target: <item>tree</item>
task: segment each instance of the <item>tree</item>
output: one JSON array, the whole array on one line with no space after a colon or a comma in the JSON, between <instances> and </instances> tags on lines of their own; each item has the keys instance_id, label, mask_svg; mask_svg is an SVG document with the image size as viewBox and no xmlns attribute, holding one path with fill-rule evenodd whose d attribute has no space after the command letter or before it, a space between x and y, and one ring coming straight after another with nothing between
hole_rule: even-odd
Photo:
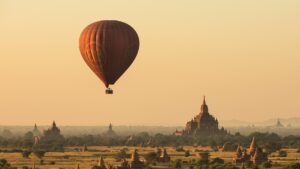
<instances>
[{"instance_id":1,"label":"tree","mask_svg":"<svg viewBox=\"0 0 300 169\"><path fill-rule=\"evenodd\" d=\"M300 167L300 163L296 163L289 165L289 168L287 169L299 169Z\"/></svg>"},{"instance_id":2,"label":"tree","mask_svg":"<svg viewBox=\"0 0 300 169\"><path fill-rule=\"evenodd\" d=\"M16 167L12 167L10 163L8 163L6 159L0 159L0 169L18 169Z\"/></svg>"},{"instance_id":3,"label":"tree","mask_svg":"<svg viewBox=\"0 0 300 169\"><path fill-rule=\"evenodd\" d=\"M116 155L116 158L120 159L129 158L130 156L130 154L127 154L125 149L121 149Z\"/></svg>"},{"instance_id":4,"label":"tree","mask_svg":"<svg viewBox=\"0 0 300 169\"><path fill-rule=\"evenodd\" d=\"M190 156L190 152L191 151L187 150L185 152L185 157L189 157Z\"/></svg>"},{"instance_id":5,"label":"tree","mask_svg":"<svg viewBox=\"0 0 300 169\"><path fill-rule=\"evenodd\" d=\"M53 122L52 127L47 130L44 131L44 135L41 138L41 140L37 147L39 149L41 149L49 151L63 151L64 149L63 150L65 140L63 136L60 132L60 129L57 127L55 122Z\"/></svg>"},{"instance_id":6,"label":"tree","mask_svg":"<svg viewBox=\"0 0 300 169\"><path fill-rule=\"evenodd\" d=\"M33 152L35 156L41 159L42 158L43 158L46 152L41 150L37 150Z\"/></svg>"},{"instance_id":7,"label":"tree","mask_svg":"<svg viewBox=\"0 0 300 169\"><path fill-rule=\"evenodd\" d=\"M25 150L21 152L23 153L22 154L23 158L28 158L31 153L31 151Z\"/></svg>"},{"instance_id":8,"label":"tree","mask_svg":"<svg viewBox=\"0 0 300 169\"><path fill-rule=\"evenodd\" d=\"M147 163L147 164L151 164L154 160L156 160L158 156L156 152L151 152L147 153L144 157Z\"/></svg>"},{"instance_id":9,"label":"tree","mask_svg":"<svg viewBox=\"0 0 300 169\"><path fill-rule=\"evenodd\" d=\"M278 156L281 157L287 157L287 152L283 150L280 150Z\"/></svg>"},{"instance_id":10,"label":"tree","mask_svg":"<svg viewBox=\"0 0 300 169\"><path fill-rule=\"evenodd\" d=\"M25 133L25 134L23 138L22 145L25 147L31 148L34 144L34 136L32 132L29 132Z\"/></svg>"},{"instance_id":11,"label":"tree","mask_svg":"<svg viewBox=\"0 0 300 169\"><path fill-rule=\"evenodd\" d=\"M217 157L218 158L214 158L211 162L211 164L223 164L226 162L222 159Z\"/></svg>"},{"instance_id":12,"label":"tree","mask_svg":"<svg viewBox=\"0 0 300 169\"><path fill-rule=\"evenodd\" d=\"M271 168L272 166L272 165L271 161L266 161L268 162L265 162L261 165L265 168Z\"/></svg>"},{"instance_id":13,"label":"tree","mask_svg":"<svg viewBox=\"0 0 300 169\"><path fill-rule=\"evenodd\" d=\"M200 158L198 162L200 166L208 166L209 162L209 156L210 156L208 152L200 152L199 154Z\"/></svg>"},{"instance_id":14,"label":"tree","mask_svg":"<svg viewBox=\"0 0 300 169\"><path fill-rule=\"evenodd\" d=\"M271 154L271 153L281 149L281 144L273 141L269 141L262 145L263 148L267 154Z\"/></svg>"},{"instance_id":15,"label":"tree","mask_svg":"<svg viewBox=\"0 0 300 169\"><path fill-rule=\"evenodd\" d=\"M12 132L8 129L4 129L2 133L2 136L6 138L12 138L13 136Z\"/></svg>"},{"instance_id":16,"label":"tree","mask_svg":"<svg viewBox=\"0 0 300 169\"><path fill-rule=\"evenodd\" d=\"M179 159L177 159L174 164L174 168L178 168L178 169L182 168L182 161Z\"/></svg>"}]
</instances>

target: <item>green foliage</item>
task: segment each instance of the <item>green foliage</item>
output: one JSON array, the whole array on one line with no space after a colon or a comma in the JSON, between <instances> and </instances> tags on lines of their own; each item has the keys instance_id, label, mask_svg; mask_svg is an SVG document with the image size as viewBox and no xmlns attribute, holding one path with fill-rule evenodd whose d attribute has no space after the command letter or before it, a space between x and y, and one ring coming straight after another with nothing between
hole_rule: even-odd
<instances>
[{"instance_id":1,"label":"green foliage","mask_svg":"<svg viewBox=\"0 0 300 169\"><path fill-rule=\"evenodd\" d=\"M44 165L44 160L42 159L40 159L39 163L40 165Z\"/></svg>"},{"instance_id":2,"label":"green foliage","mask_svg":"<svg viewBox=\"0 0 300 169\"><path fill-rule=\"evenodd\" d=\"M174 162L174 166L173 167L177 169L183 168L182 167L182 160L178 159Z\"/></svg>"},{"instance_id":3,"label":"green foliage","mask_svg":"<svg viewBox=\"0 0 300 169\"><path fill-rule=\"evenodd\" d=\"M158 158L158 157L160 155L155 152L151 152L147 153L144 157L148 165L149 164L150 164Z\"/></svg>"},{"instance_id":4,"label":"green foliage","mask_svg":"<svg viewBox=\"0 0 300 169\"><path fill-rule=\"evenodd\" d=\"M209 156L210 156L208 152L201 152L199 153L200 159L198 161L198 165L201 167L208 167L209 163Z\"/></svg>"},{"instance_id":5,"label":"green foliage","mask_svg":"<svg viewBox=\"0 0 300 169\"><path fill-rule=\"evenodd\" d=\"M32 152L28 150L24 150L22 153L22 157L24 158L28 158Z\"/></svg>"},{"instance_id":6,"label":"green foliage","mask_svg":"<svg viewBox=\"0 0 300 169\"><path fill-rule=\"evenodd\" d=\"M180 147L176 147L176 151L179 152L185 152L184 148L181 146Z\"/></svg>"},{"instance_id":7,"label":"green foliage","mask_svg":"<svg viewBox=\"0 0 300 169\"><path fill-rule=\"evenodd\" d=\"M57 151L61 152L65 150L63 149L65 140L63 136L60 134L60 130L57 128L52 129L50 130L51 129L44 131L44 135L41 138L41 140L39 144L38 145L34 145L33 149L41 149L49 151Z\"/></svg>"},{"instance_id":8,"label":"green foliage","mask_svg":"<svg viewBox=\"0 0 300 169\"><path fill-rule=\"evenodd\" d=\"M274 133L264 133L256 132L252 133L248 136L244 136L239 133L232 135L231 134L202 137L194 136L180 136L159 134L151 135L146 132L137 133L131 140L129 144L128 140L128 136L118 136L111 138L104 135L89 135L91 134L76 136L70 136L65 138L58 132L47 132L42 136L39 145L34 145L33 132L28 132L22 136L17 137L7 130L0 137L0 146L5 150L0 150L1 151L13 151L4 148L11 147L16 147L15 150L21 152L23 148L37 150L42 149L48 151L64 151L63 146L81 146L85 145L92 146L109 146L132 145L146 145L151 139L151 145L160 146L174 146L178 152L185 152L182 146L187 145L192 145L211 146L216 151L218 147L223 145L226 143L233 143L231 147L234 151L236 148L236 144L240 144L244 147L249 146L253 136L255 136L258 144L263 148L264 152L269 154L277 151L284 147L300 149L300 136L292 136L281 137Z\"/></svg>"},{"instance_id":9,"label":"green foliage","mask_svg":"<svg viewBox=\"0 0 300 169\"><path fill-rule=\"evenodd\" d=\"M287 152L283 150L280 150L278 154L279 157L287 157Z\"/></svg>"},{"instance_id":10,"label":"green foliage","mask_svg":"<svg viewBox=\"0 0 300 169\"><path fill-rule=\"evenodd\" d=\"M191 151L187 150L185 151L185 155L183 156L188 157L190 156L190 152Z\"/></svg>"},{"instance_id":11,"label":"green foliage","mask_svg":"<svg viewBox=\"0 0 300 169\"><path fill-rule=\"evenodd\" d=\"M262 144L262 147L265 153L266 152L268 154L272 154L270 153L275 152L281 149L282 148L281 143L272 141L267 141L269 142L266 142Z\"/></svg>"},{"instance_id":12,"label":"green foliage","mask_svg":"<svg viewBox=\"0 0 300 169\"><path fill-rule=\"evenodd\" d=\"M261 165L265 168L271 168L272 166L272 162L270 161L266 161L268 162L265 162Z\"/></svg>"},{"instance_id":13,"label":"green foliage","mask_svg":"<svg viewBox=\"0 0 300 169\"><path fill-rule=\"evenodd\" d=\"M211 164L223 164L226 162L222 159L217 157L218 158L214 158L211 162Z\"/></svg>"},{"instance_id":14,"label":"green foliage","mask_svg":"<svg viewBox=\"0 0 300 169\"><path fill-rule=\"evenodd\" d=\"M290 164L287 169L300 169L300 163L293 163L295 164Z\"/></svg>"},{"instance_id":15,"label":"green foliage","mask_svg":"<svg viewBox=\"0 0 300 169\"><path fill-rule=\"evenodd\" d=\"M116 158L119 159L129 158L130 156L130 154L127 154L126 150L125 149L121 149L116 155Z\"/></svg>"},{"instance_id":16,"label":"green foliage","mask_svg":"<svg viewBox=\"0 0 300 169\"><path fill-rule=\"evenodd\" d=\"M6 159L0 159L0 169L18 169L16 167L12 167L11 164L8 163Z\"/></svg>"},{"instance_id":17,"label":"green foliage","mask_svg":"<svg viewBox=\"0 0 300 169\"><path fill-rule=\"evenodd\" d=\"M42 158L43 158L46 152L42 150L37 150L33 152L35 156L41 159Z\"/></svg>"},{"instance_id":18,"label":"green foliage","mask_svg":"<svg viewBox=\"0 0 300 169\"><path fill-rule=\"evenodd\" d=\"M22 144L24 147L31 148L34 144L34 136L32 132L28 132L24 135L23 139Z\"/></svg>"}]
</instances>

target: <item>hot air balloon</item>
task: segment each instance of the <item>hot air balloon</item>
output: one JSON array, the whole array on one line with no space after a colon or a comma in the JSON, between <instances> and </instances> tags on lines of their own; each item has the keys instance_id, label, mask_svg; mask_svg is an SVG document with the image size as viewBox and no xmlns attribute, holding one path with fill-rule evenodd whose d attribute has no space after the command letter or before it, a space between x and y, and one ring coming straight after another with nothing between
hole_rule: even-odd
<instances>
[{"instance_id":1,"label":"hot air balloon","mask_svg":"<svg viewBox=\"0 0 300 169\"><path fill-rule=\"evenodd\" d=\"M91 24L86 27L82 32L80 36L79 45L80 51L83 58L86 63L90 68L99 78L106 86L106 94L112 94L113 90L109 88L109 85L113 85L122 75L129 67L133 62L138 52L139 46L139 39L137 34L135 30L129 25L123 22L114 20L103 20Z\"/></svg>"}]
</instances>

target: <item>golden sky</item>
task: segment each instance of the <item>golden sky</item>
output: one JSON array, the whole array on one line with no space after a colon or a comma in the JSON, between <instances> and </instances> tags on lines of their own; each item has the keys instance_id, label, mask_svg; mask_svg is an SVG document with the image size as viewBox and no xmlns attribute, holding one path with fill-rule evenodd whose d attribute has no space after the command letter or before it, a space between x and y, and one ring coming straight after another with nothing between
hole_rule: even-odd
<instances>
[{"instance_id":1,"label":"golden sky","mask_svg":"<svg viewBox=\"0 0 300 169\"><path fill-rule=\"evenodd\" d=\"M13 125L50 124L53 119L63 125L105 125L111 122L116 125L183 125L199 111L203 95L206 95L211 113L221 121L232 119L258 121L270 118L279 118L300 116L300 0L294 0L214 0L210 1L194 0L181 1L177 0L148 1L134 0L129 1L99 0L84 1L80 0L53 0L49 1L33 0L0 0L0 108L1 116L0 125L8 124ZM105 95L104 86L83 61L78 48L79 36L84 27L93 22L106 19L122 20L136 29L140 39L140 50L134 63L113 87L115 95Z\"/></svg>"}]
</instances>

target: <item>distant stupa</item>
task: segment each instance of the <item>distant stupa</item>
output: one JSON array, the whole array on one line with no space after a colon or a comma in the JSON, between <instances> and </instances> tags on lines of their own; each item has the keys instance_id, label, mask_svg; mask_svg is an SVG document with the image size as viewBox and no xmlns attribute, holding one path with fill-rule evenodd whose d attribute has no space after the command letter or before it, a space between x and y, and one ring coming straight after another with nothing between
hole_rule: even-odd
<instances>
[{"instance_id":1,"label":"distant stupa","mask_svg":"<svg viewBox=\"0 0 300 169\"><path fill-rule=\"evenodd\" d=\"M34 145L36 145L40 143L41 132L39 130L36 124L35 123L34 128L32 131L34 138Z\"/></svg>"},{"instance_id":2,"label":"distant stupa","mask_svg":"<svg viewBox=\"0 0 300 169\"><path fill-rule=\"evenodd\" d=\"M280 128L284 127L284 126L280 121L280 119L278 119L276 124L275 127Z\"/></svg>"},{"instance_id":3,"label":"distant stupa","mask_svg":"<svg viewBox=\"0 0 300 169\"><path fill-rule=\"evenodd\" d=\"M97 164L98 168L102 169L106 169L107 168L104 161L103 157L101 155L100 160L99 158Z\"/></svg>"},{"instance_id":4,"label":"distant stupa","mask_svg":"<svg viewBox=\"0 0 300 169\"><path fill-rule=\"evenodd\" d=\"M114 132L112 124L110 122L108 129L106 133L104 133L105 136L110 137L115 137L118 135Z\"/></svg>"},{"instance_id":5,"label":"distant stupa","mask_svg":"<svg viewBox=\"0 0 300 169\"><path fill-rule=\"evenodd\" d=\"M33 135L36 136L41 136L41 133L37 126L37 123L36 125L35 123L34 128L32 131Z\"/></svg>"}]
</instances>

